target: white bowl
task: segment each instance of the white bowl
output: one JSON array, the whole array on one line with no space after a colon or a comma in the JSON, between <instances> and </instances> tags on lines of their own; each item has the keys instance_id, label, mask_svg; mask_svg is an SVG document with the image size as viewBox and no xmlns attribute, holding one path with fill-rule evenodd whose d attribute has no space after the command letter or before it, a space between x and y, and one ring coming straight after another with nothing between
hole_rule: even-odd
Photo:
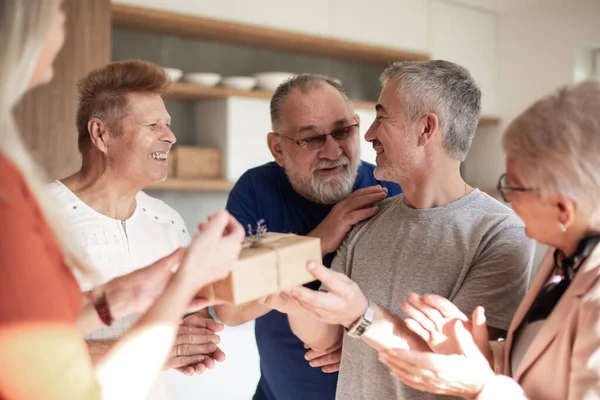
<instances>
[{"instance_id":1,"label":"white bowl","mask_svg":"<svg viewBox=\"0 0 600 400\"><path fill-rule=\"evenodd\" d=\"M216 73L189 73L185 75L184 79L189 82L195 83L204 86L209 87L213 87L217 85L221 80L221 75Z\"/></svg>"},{"instance_id":2,"label":"white bowl","mask_svg":"<svg viewBox=\"0 0 600 400\"><path fill-rule=\"evenodd\" d=\"M253 76L257 79L257 88L268 91L275 91L280 84L287 80L297 75L293 73L283 72L267 72L263 73L259 73Z\"/></svg>"},{"instance_id":3,"label":"white bowl","mask_svg":"<svg viewBox=\"0 0 600 400\"><path fill-rule=\"evenodd\" d=\"M178 81L182 76L184 72L180 69L173 68L163 67L164 71L166 72L169 79L174 82Z\"/></svg>"},{"instance_id":4,"label":"white bowl","mask_svg":"<svg viewBox=\"0 0 600 400\"><path fill-rule=\"evenodd\" d=\"M233 76L231 77L226 77L222 79L221 84L228 88L240 90L252 90L256 85L256 79L252 77L238 76Z\"/></svg>"}]
</instances>

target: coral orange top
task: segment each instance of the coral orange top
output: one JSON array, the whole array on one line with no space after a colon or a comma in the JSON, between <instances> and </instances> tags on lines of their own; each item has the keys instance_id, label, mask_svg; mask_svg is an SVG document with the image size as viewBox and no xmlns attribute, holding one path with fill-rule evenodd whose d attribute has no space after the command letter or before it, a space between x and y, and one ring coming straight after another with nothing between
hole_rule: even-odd
<instances>
[{"instance_id":1,"label":"coral orange top","mask_svg":"<svg viewBox=\"0 0 600 400\"><path fill-rule=\"evenodd\" d=\"M100 393L83 339L75 324L81 305L81 293L73 276L64 263L60 248L54 238L53 233L19 171L4 156L0 155L0 369L0 400L56 399L89 399L100 398Z\"/></svg>"}]
</instances>

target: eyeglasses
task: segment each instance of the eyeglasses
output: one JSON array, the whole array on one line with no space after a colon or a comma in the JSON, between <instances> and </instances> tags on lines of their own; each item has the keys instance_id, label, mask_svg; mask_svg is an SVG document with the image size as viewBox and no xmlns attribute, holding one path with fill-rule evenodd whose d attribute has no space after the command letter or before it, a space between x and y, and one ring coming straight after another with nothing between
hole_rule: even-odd
<instances>
[{"instance_id":1,"label":"eyeglasses","mask_svg":"<svg viewBox=\"0 0 600 400\"><path fill-rule=\"evenodd\" d=\"M294 139L282 134L275 132L273 132L279 136L294 142L298 146L305 150L314 150L323 147L326 142L328 135L338 142L342 142L355 135L359 129L359 124L357 123L342 128L336 129L329 133L321 135L317 135L302 139Z\"/></svg>"},{"instance_id":2,"label":"eyeglasses","mask_svg":"<svg viewBox=\"0 0 600 400\"><path fill-rule=\"evenodd\" d=\"M508 196L508 192L512 191L523 192L527 192L536 191L537 189L532 188L520 187L510 186L507 181L506 176L506 172L500 176L498 181L497 188L503 200L508 203L510 200Z\"/></svg>"}]
</instances>

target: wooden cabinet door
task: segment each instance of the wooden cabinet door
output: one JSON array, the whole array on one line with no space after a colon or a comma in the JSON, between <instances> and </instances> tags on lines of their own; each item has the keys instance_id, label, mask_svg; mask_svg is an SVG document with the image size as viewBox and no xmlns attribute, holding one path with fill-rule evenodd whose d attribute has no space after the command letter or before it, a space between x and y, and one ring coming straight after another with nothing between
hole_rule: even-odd
<instances>
[{"instance_id":1,"label":"wooden cabinet door","mask_svg":"<svg viewBox=\"0 0 600 400\"><path fill-rule=\"evenodd\" d=\"M77 132L75 122L77 106L77 95L76 82L92 70L103 66L111 60L111 27L110 0L65 0L62 5L67 15L66 28L66 41L54 64L54 79L48 84L37 88L26 96L16 109L15 116L22 135L37 161L46 173L49 179L61 178L77 171L81 164L81 158L77 148Z\"/></svg>"}]
</instances>

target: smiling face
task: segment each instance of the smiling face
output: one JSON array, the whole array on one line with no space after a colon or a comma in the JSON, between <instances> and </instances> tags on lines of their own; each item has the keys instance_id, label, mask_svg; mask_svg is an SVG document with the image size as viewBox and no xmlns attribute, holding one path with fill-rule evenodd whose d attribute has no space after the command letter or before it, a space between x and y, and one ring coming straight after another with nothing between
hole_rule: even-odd
<instances>
[{"instance_id":1,"label":"smiling face","mask_svg":"<svg viewBox=\"0 0 600 400\"><path fill-rule=\"evenodd\" d=\"M110 135L107 144L107 150L106 155L111 169L116 172L119 177L132 183L137 186L144 187L162 180L166 179L168 162L167 157L172 145L177 141L170 127L171 119L160 96L156 94L147 94L131 93L127 95L128 105L128 113L121 121L120 129L122 134L116 136Z\"/></svg>"},{"instance_id":2,"label":"smiling face","mask_svg":"<svg viewBox=\"0 0 600 400\"><path fill-rule=\"evenodd\" d=\"M350 134L343 140L336 140L331 135L327 136L324 145L310 150L295 144L295 140L301 140L328 133L348 127L359 122L358 118L339 92L329 84L322 84L306 93L298 89L290 91L281 109L281 123L277 133L283 136L270 135L269 145L276 160L285 170L293 187L297 192L315 202L327 204L338 202L348 196L352 191L360 161L360 140L357 127L349 129Z\"/></svg>"},{"instance_id":3,"label":"smiling face","mask_svg":"<svg viewBox=\"0 0 600 400\"><path fill-rule=\"evenodd\" d=\"M398 182L409 176L416 166L418 157L417 146L418 137L414 123L410 122L403 105L398 95L398 80L393 80L386 83L379 97L376 109L377 113L376 118L365 135L365 140L371 142L377 154L376 162L377 166L374 172L376 179Z\"/></svg>"}]
</instances>

